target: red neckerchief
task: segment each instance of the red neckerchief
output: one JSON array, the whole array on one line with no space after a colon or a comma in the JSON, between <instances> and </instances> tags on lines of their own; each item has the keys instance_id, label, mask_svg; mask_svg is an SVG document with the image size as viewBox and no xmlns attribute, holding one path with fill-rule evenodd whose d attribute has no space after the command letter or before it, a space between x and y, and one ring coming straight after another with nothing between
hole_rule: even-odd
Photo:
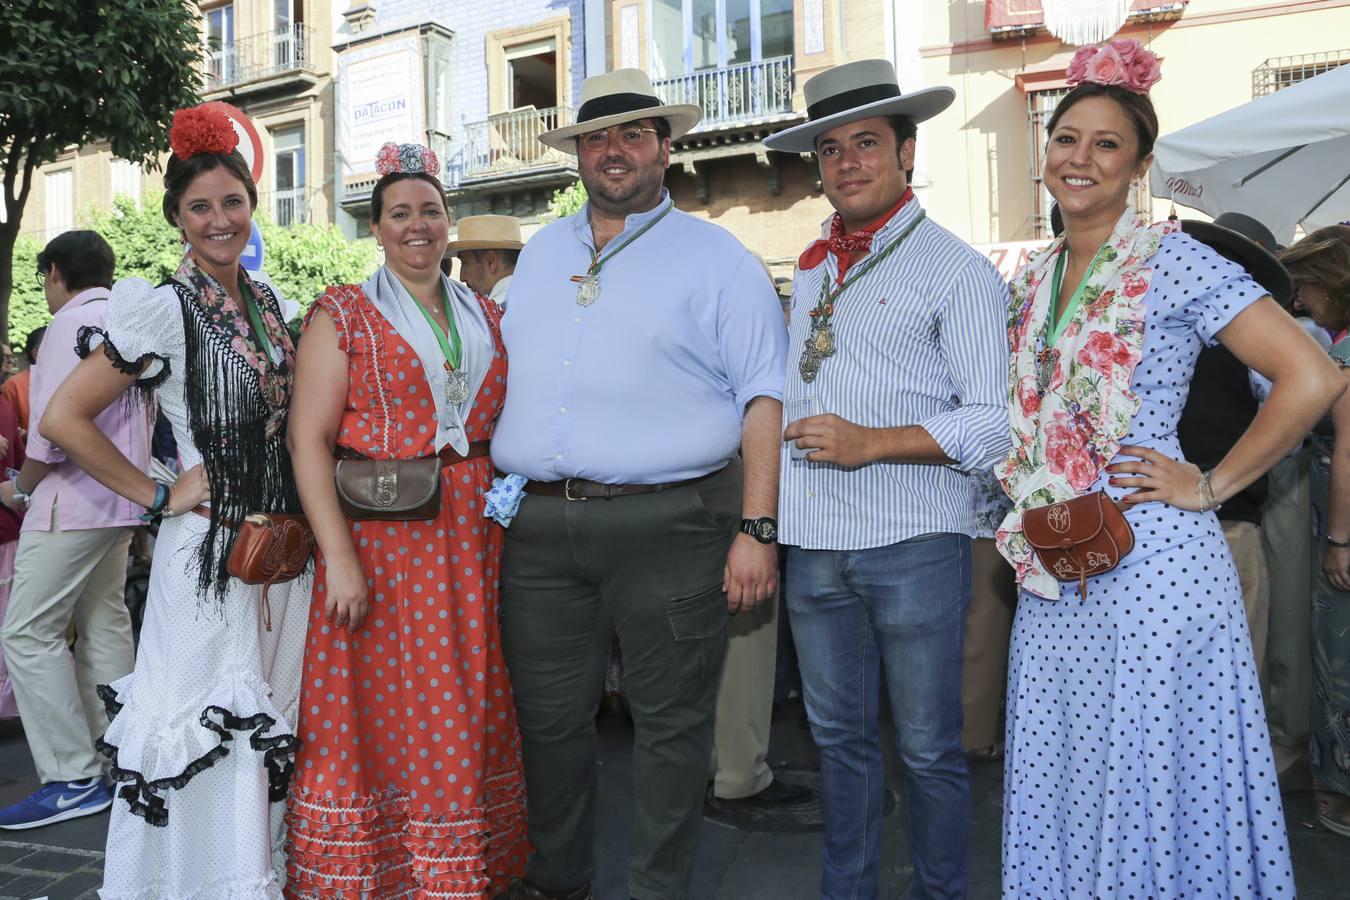
<instances>
[{"instance_id":1,"label":"red neckerchief","mask_svg":"<svg viewBox=\"0 0 1350 900\"><path fill-rule=\"evenodd\" d=\"M872 242L876 232L894 217L914 195L912 189L907 187L897 203L888 212L866 227L845 235L842 217L837 212L832 218L829 238L815 240L799 257L798 268L803 271L812 269L824 262L828 254L834 255L838 261L837 284L842 283L851 261L851 252L870 252Z\"/></svg>"}]
</instances>

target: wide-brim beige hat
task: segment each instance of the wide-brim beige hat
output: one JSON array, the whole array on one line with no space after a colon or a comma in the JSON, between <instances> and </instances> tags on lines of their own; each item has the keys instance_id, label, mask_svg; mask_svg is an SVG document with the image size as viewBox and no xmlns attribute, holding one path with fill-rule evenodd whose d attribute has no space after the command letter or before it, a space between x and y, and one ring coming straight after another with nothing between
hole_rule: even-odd
<instances>
[{"instance_id":1,"label":"wide-brim beige hat","mask_svg":"<svg viewBox=\"0 0 1350 900\"><path fill-rule=\"evenodd\" d=\"M525 245L521 239L521 226L519 218L502 215L478 215L462 218L457 222L457 239L447 245L446 256L455 256L459 251L492 249L519 250Z\"/></svg>"},{"instance_id":2,"label":"wide-brim beige hat","mask_svg":"<svg viewBox=\"0 0 1350 900\"><path fill-rule=\"evenodd\" d=\"M934 86L902 95L893 65L886 60L870 59L843 64L812 77L802 86L809 120L805 123L776 133L762 141L767 148L780 151L803 153L815 151L817 136L840 125L873 117L903 115L918 123L943 112L955 100L955 90L946 86Z\"/></svg>"},{"instance_id":3,"label":"wide-brim beige hat","mask_svg":"<svg viewBox=\"0 0 1350 900\"><path fill-rule=\"evenodd\" d=\"M672 140L680 138L694 127L702 117L702 107L692 104L665 104L657 95L647 74L639 69L625 68L587 78L582 84L581 99L575 123L539 134L539 140L547 146L571 154L576 154L575 138L586 133L643 118L665 117L670 126Z\"/></svg>"}]
</instances>

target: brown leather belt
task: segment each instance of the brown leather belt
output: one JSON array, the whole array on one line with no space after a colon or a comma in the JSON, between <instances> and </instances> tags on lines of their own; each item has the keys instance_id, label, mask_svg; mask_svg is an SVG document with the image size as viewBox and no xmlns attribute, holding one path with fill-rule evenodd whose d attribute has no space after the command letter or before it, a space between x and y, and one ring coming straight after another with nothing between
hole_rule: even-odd
<instances>
[{"instance_id":1,"label":"brown leather belt","mask_svg":"<svg viewBox=\"0 0 1350 900\"><path fill-rule=\"evenodd\" d=\"M461 455L447 444L437 455L441 461L442 467L447 467L469 459L488 456L490 451L490 440L482 440L469 442L468 453ZM358 460L370 458L348 447L336 446L333 451L335 458L340 459Z\"/></svg>"},{"instance_id":2,"label":"brown leather belt","mask_svg":"<svg viewBox=\"0 0 1350 900\"><path fill-rule=\"evenodd\" d=\"M718 469L704 475L679 481L648 484L610 484L579 478L571 478L552 482L528 481L524 487L525 493L543 496L562 497L570 501L582 501L592 499L605 499L665 491L693 484L711 478L724 470Z\"/></svg>"}]
</instances>

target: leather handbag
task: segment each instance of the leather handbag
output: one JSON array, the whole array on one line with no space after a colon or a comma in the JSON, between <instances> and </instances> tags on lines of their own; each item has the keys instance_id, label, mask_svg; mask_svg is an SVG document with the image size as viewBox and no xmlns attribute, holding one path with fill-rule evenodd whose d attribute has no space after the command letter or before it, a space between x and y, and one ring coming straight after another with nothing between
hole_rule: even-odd
<instances>
[{"instance_id":1,"label":"leather handbag","mask_svg":"<svg viewBox=\"0 0 1350 900\"><path fill-rule=\"evenodd\" d=\"M268 590L272 584L289 581L298 576L307 566L314 550L314 536L304 515L276 513L256 513L248 515L238 526L236 539L227 562L227 574L248 584L262 585L262 617L266 630L271 631L270 606L267 601Z\"/></svg>"},{"instance_id":2,"label":"leather handbag","mask_svg":"<svg viewBox=\"0 0 1350 900\"><path fill-rule=\"evenodd\" d=\"M1087 599L1086 578L1112 571L1134 547L1133 530L1118 505L1103 491L1077 496L1071 500L1025 510L1021 530L1046 570L1061 581L1078 581L1080 598Z\"/></svg>"},{"instance_id":3,"label":"leather handbag","mask_svg":"<svg viewBox=\"0 0 1350 900\"><path fill-rule=\"evenodd\" d=\"M407 460L393 460L358 458L344 458L337 461L335 476L338 500L344 514L351 520L428 520L437 516L440 505L442 459L432 456Z\"/></svg>"}]
</instances>

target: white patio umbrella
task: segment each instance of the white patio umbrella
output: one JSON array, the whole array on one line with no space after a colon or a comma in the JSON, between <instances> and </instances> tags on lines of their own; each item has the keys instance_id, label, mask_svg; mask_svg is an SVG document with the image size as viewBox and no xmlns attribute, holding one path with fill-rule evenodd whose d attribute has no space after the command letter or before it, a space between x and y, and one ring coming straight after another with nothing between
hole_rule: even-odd
<instances>
[{"instance_id":1,"label":"white patio umbrella","mask_svg":"<svg viewBox=\"0 0 1350 900\"><path fill-rule=\"evenodd\" d=\"M1307 230L1350 219L1350 64L1260 98L1167 135L1156 141L1150 177L1151 194L1211 214L1242 212L1266 224L1283 244L1291 242L1298 223Z\"/></svg>"}]
</instances>

